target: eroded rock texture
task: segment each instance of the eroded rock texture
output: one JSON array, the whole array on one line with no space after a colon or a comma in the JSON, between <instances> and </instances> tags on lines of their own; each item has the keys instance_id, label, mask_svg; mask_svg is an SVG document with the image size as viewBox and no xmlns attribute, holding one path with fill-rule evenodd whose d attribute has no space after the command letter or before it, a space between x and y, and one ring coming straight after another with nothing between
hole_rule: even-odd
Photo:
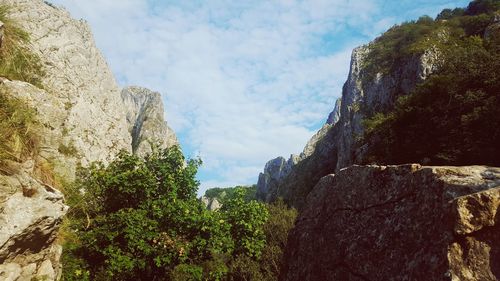
<instances>
[{"instance_id":1,"label":"eroded rock texture","mask_svg":"<svg viewBox=\"0 0 500 281\"><path fill-rule=\"evenodd\" d=\"M416 85L428 77L435 69L435 63L438 59L438 54L432 50L427 51L423 55L410 58L402 62L399 67L390 73L384 74L379 73L373 78L364 67L364 62L369 52L369 45L356 48L352 54L349 75L344 85L341 100L336 103L334 111L329 115L328 122L313 136L301 155L301 159L290 171L287 176L267 188L268 195L260 197L272 202L281 196L287 203L299 209L304 207L305 199L314 186L323 176L360 162L364 153L365 147L357 143L359 138L363 133L362 121L366 115L375 112L383 112L392 108L398 96L410 93Z\"/></svg>"},{"instance_id":2,"label":"eroded rock texture","mask_svg":"<svg viewBox=\"0 0 500 281\"><path fill-rule=\"evenodd\" d=\"M120 150L124 150L143 155L150 150L150 143L156 142L163 148L177 143L172 130L167 126L163 117L163 105L159 94L142 88L127 88L124 95L118 86L105 60L95 45L89 26L82 20L73 20L67 11L48 4L41 0L2 0L1 4L10 5L11 18L30 34L30 49L40 57L46 74L42 81L43 89L22 81L11 81L0 76L0 90L5 93L24 102L36 111L36 118L40 126L39 153L21 163L13 162L0 170L0 280L41 280L50 281L59 279L61 268L59 261L61 250L56 238L62 219L67 210L62 194L57 189L56 178L68 183L74 179L76 167L80 165L85 166L94 161L110 162ZM0 39L3 34L0 22Z\"/></svg>"},{"instance_id":3,"label":"eroded rock texture","mask_svg":"<svg viewBox=\"0 0 500 281\"><path fill-rule=\"evenodd\" d=\"M289 237L285 255L285 265L280 279L288 281L327 280L434 280L477 281L500 280L500 217L498 209L500 205L500 169L480 166L460 167L424 167L414 164L398 166L354 166L342 170L337 174L323 177L308 196L306 205Z\"/></svg>"},{"instance_id":4,"label":"eroded rock texture","mask_svg":"<svg viewBox=\"0 0 500 281\"><path fill-rule=\"evenodd\" d=\"M158 146L158 148L166 148L174 145L178 145L177 139L172 129L167 124L164 118L165 113L160 93L151 91L145 88L139 87L128 87L122 90L121 94L125 109L129 133L132 137L131 143L133 152L138 155L144 156L152 151L153 146Z\"/></svg>"},{"instance_id":5,"label":"eroded rock texture","mask_svg":"<svg viewBox=\"0 0 500 281\"><path fill-rule=\"evenodd\" d=\"M57 237L59 226L68 208L64 203L63 195L53 187L32 176L35 168L35 162L30 160L23 163L9 163L13 174L0 173L0 280L34 280L31 278L40 278L36 280L55 280L60 276L61 272L59 261L62 249L55 241Z\"/></svg>"}]
</instances>

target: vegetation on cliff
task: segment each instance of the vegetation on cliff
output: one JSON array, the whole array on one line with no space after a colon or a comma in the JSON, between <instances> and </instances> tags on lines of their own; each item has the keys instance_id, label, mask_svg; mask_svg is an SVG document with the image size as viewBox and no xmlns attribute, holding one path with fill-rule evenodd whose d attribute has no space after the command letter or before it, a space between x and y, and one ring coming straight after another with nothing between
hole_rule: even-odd
<instances>
[{"instance_id":1,"label":"vegetation on cliff","mask_svg":"<svg viewBox=\"0 0 500 281\"><path fill-rule=\"evenodd\" d=\"M122 152L118 158L107 166L100 163L93 164L90 168L81 170L77 180L67 191L67 199L71 209L65 232L65 249L63 258L65 280L249 280L241 276L248 274L249 265L266 274L272 269L259 269L260 261L272 259L280 255L275 248L280 240L279 247L284 247L283 238L269 238L272 232L268 224L282 224L274 219L269 220L269 211L273 212L277 209L288 210L282 205L269 209L261 203L245 200L245 190L236 188L233 196L225 201L220 211L208 211L196 197L198 184L195 177L200 160L185 160L181 151L176 147L152 153L144 159ZM291 227L294 218L293 214L278 219L287 221L286 231Z\"/></svg>"},{"instance_id":2,"label":"vegetation on cliff","mask_svg":"<svg viewBox=\"0 0 500 281\"><path fill-rule=\"evenodd\" d=\"M0 88L0 172L10 173L7 162L8 160L17 161L23 160L27 157L31 156L37 151L39 139L38 132L38 124L35 117L35 111L20 100L12 97L2 88Z\"/></svg>"},{"instance_id":3,"label":"vegetation on cliff","mask_svg":"<svg viewBox=\"0 0 500 281\"><path fill-rule=\"evenodd\" d=\"M376 41L367 61L385 69L393 68L401 60L411 55L419 55L424 49L435 48L441 59L435 72L409 95L400 97L392 111L373 114L364 123L366 129L364 139L369 143L367 155L365 162L391 164L414 162L437 165L447 164L452 165L482 164L500 166L500 108L500 77L498 73L500 66L500 25L498 21L500 6L500 1L496 0L472 1L467 9L444 10L435 20L428 18L394 27ZM408 31L416 32L417 36L410 36Z\"/></svg>"},{"instance_id":4,"label":"vegetation on cliff","mask_svg":"<svg viewBox=\"0 0 500 281\"><path fill-rule=\"evenodd\" d=\"M43 65L42 64L39 56L33 53L29 50L28 45L30 42L30 37L28 33L18 26L16 22L9 17L11 7L3 4L0 7L0 21L4 24L3 39L1 40L0 51L0 75L9 79L24 81L40 87L41 85L41 79L44 75Z\"/></svg>"}]
</instances>

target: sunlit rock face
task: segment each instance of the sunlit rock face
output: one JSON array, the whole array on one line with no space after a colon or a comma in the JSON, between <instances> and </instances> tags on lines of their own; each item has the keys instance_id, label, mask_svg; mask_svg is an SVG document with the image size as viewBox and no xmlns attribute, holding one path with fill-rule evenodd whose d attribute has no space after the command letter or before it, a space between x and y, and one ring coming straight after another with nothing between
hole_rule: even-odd
<instances>
[{"instance_id":1,"label":"sunlit rock face","mask_svg":"<svg viewBox=\"0 0 500 281\"><path fill-rule=\"evenodd\" d=\"M179 144L173 130L167 124L164 118L165 113L160 93L156 92L140 87L127 87L122 90L121 94L124 105L129 132L132 137L131 143L133 152L138 155L143 156L151 152L154 147L161 148L166 148Z\"/></svg>"},{"instance_id":2,"label":"sunlit rock face","mask_svg":"<svg viewBox=\"0 0 500 281\"><path fill-rule=\"evenodd\" d=\"M286 176L263 189L267 191L266 195L259 198L269 201L273 201L281 197L289 204L300 209L304 207L305 199L319 179L328 174L357 163L362 159L365 147L357 143L363 132L362 121L367 113L379 112L391 109L399 95L409 94L416 85L428 77L435 69L435 63L438 59L438 54L431 50L426 52L421 56L413 57L403 62L393 72L385 74L379 73L373 78L364 67L366 58L369 52L369 45L354 48L351 59L350 70L347 80L344 85L341 99L336 102L334 109L330 114L325 125L311 139L300 156L300 160L292 168Z\"/></svg>"},{"instance_id":3,"label":"sunlit rock face","mask_svg":"<svg viewBox=\"0 0 500 281\"><path fill-rule=\"evenodd\" d=\"M295 228L290 233L285 255L285 263L280 280L286 281L339 280L453 280L467 281L500 280L500 169L481 166L455 167L424 167L415 164L398 166L353 166L322 178L308 196L306 206L298 217Z\"/></svg>"},{"instance_id":4,"label":"sunlit rock face","mask_svg":"<svg viewBox=\"0 0 500 281\"><path fill-rule=\"evenodd\" d=\"M0 90L15 98L20 99L36 111L36 118L40 125L39 153L21 163L12 162L6 171L0 170L0 280L58 280L61 274L60 256L61 248L56 241L58 231L63 217L67 211L63 196L53 181L54 177L70 182L74 179L77 165L86 166L95 161L107 163L123 150L142 156L151 151L151 146L168 147L177 143L174 133L166 124L163 114L163 105L160 94L138 87L131 87L121 90L105 60L96 46L89 26L85 21L73 19L67 11L40 0L1 0L2 4L10 5L11 16L31 37L29 48L40 57L46 74L42 81L43 89L22 81L13 81L0 77ZM0 23L0 38L4 35Z\"/></svg>"}]
</instances>

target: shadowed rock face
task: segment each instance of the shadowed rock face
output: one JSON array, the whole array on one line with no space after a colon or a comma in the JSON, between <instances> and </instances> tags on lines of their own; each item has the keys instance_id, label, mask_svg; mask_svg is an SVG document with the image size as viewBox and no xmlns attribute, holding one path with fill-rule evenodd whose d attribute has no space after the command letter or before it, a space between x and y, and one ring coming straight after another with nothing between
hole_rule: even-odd
<instances>
[{"instance_id":1,"label":"shadowed rock face","mask_svg":"<svg viewBox=\"0 0 500 281\"><path fill-rule=\"evenodd\" d=\"M399 166L354 166L342 170L337 174L323 177L308 196L306 205L289 237L285 255L285 263L280 280L286 281L329 280L430 280L476 281L500 280L500 216L498 210L500 203L500 169L480 166L460 167L424 167L414 164Z\"/></svg>"}]
</instances>

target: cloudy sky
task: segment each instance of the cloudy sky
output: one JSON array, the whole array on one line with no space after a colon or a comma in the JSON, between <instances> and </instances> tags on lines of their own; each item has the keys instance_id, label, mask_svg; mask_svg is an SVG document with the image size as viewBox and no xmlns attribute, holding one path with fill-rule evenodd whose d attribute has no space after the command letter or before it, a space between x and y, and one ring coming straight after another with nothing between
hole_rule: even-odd
<instances>
[{"instance_id":1,"label":"cloudy sky","mask_svg":"<svg viewBox=\"0 0 500 281\"><path fill-rule=\"evenodd\" d=\"M341 91L342 85L346 78L352 48L369 41L394 24L426 14L434 17L441 9L448 7L466 6L468 1L434 0L237 0L50 0L53 4L65 6L74 17L86 19L93 29L97 45L107 59L120 85L140 85L162 93L169 125L174 129L188 158L200 156L205 163L199 173L201 192L208 187L256 183L258 175L267 161L280 155L287 157L292 153L299 153L307 141L325 121Z\"/></svg>"}]
</instances>

